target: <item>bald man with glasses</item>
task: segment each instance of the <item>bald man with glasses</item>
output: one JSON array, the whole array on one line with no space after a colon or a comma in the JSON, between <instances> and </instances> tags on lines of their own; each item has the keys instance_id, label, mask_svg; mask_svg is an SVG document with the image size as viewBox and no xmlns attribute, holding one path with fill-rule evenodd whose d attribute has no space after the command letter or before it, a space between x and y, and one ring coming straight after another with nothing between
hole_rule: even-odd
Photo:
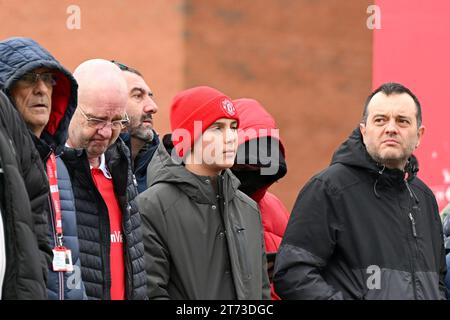
<instances>
[{"instance_id":1,"label":"bald man with glasses","mask_svg":"<svg viewBox=\"0 0 450 320\"><path fill-rule=\"evenodd\" d=\"M69 126L69 134L63 159L69 170L75 194L78 223L78 235L80 242L81 271L87 294L89 299L117 300L132 299L146 299L146 278L144 264L144 251L141 228L141 220L135 200L137 193L137 184L131 170L129 150L119 137L120 131L130 122L126 113L127 93L127 85L119 67L109 61L101 59L94 59L83 62L74 72L74 76L78 83L78 105Z\"/></svg>"}]
</instances>

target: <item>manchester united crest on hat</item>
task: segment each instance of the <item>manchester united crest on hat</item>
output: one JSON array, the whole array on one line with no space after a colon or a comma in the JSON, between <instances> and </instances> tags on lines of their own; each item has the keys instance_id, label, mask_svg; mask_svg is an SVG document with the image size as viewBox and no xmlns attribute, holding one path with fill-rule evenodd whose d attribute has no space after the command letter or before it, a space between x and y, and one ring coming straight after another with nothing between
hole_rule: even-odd
<instances>
[{"instance_id":1,"label":"manchester united crest on hat","mask_svg":"<svg viewBox=\"0 0 450 320\"><path fill-rule=\"evenodd\" d=\"M231 116L234 116L236 114L236 110L233 104L230 100L226 99L222 101L222 106L225 112Z\"/></svg>"}]
</instances>

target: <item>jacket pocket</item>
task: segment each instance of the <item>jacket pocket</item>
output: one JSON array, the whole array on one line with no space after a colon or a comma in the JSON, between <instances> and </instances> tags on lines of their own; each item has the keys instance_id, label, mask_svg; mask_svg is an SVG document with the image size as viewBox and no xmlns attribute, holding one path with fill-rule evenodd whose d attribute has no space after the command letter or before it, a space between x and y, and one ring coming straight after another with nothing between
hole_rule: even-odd
<instances>
[{"instance_id":1,"label":"jacket pocket","mask_svg":"<svg viewBox=\"0 0 450 320\"><path fill-rule=\"evenodd\" d=\"M239 259L241 267L242 272L243 280L247 281L251 279L251 274L249 258L246 246L247 242L247 236L246 238L245 228L237 226L235 226L236 239L239 251Z\"/></svg>"}]
</instances>

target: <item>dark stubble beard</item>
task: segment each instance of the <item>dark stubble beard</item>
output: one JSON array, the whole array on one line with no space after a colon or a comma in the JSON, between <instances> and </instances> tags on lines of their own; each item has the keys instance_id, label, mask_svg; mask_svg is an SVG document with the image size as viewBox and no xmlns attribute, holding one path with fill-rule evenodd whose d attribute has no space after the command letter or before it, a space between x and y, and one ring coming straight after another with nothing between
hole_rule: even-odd
<instances>
[{"instance_id":1,"label":"dark stubble beard","mask_svg":"<svg viewBox=\"0 0 450 320\"><path fill-rule=\"evenodd\" d=\"M154 133L152 128L145 128L141 126L138 127L133 129L131 133L131 136L140 140L147 142L151 142L154 138Z\"/></svg>"},{"instance_id":2,"label":"dark stubble beard","mask_svg":"<svg viewBox=\"0 0 450 320\"><path fill-rule=\"evenodd\" d=\"M379 153L378 152L374 152L371 150L367 149L367 151L374 161L375 161L379 164L384 165L389 168L397 168L401 170L404 170L404 166L405 166L414 149L413 145L408 145L406 150L402 150L402 153L400 157L391 158L381 157Z\"/></svg>"}]
</instances>

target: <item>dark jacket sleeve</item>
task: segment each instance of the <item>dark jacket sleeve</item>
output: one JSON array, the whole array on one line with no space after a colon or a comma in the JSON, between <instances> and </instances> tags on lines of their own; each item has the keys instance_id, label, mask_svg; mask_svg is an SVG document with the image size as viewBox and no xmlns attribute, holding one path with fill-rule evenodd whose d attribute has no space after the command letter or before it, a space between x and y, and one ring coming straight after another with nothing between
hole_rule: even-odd
<instances>
[{"instance_id":1,"label":"dark jacket sleeve","mask_svg":"<svg viewBox=\"0 0 450 320\"><path fill-rule=\"evenodd\" d=\"M262 299L265 300L270 300L271 298L271 289L268 275L267 270L267 260L265 247L264 242L264 232L262 231L261 235L262 249L263 254L262 255ZM263 227L261 226L262 230L263 230Z\"/></svg>"},{"instance_id":2,"label":"dark jacket sleeve","mask_svg":"<svg viewBox=\"0 0 450 320\"><path fill-rule=\"evenodd\" d=\"M442 299L445 300L449 298L447 295L447 289L445 281L446 276L447 272L447 268L445 250L444 246L442 246L441 255L440 271L439 276L439 286L440 294Z\"/></svg>"},{"instance_id":3,"label":"dark jacket sleeve","mask_svg":"<svg viewBox=\"0 0 450 320\"><path fill-rule=\"evenodd\" d=\"M329 258L333 253L336 241L336 234L339 229L335 213L336 197L326 183L314 177L299 194L289 220L288 225L275 262L274 283L276 293L283 299L343 299L343 295L325 281L321 274L321 269L325 267Z\"/></svg>"},{"instance_id":4,"label":"dark jacket sleeve","mask_svg":"<svg viewBox=\"0 0 450 320\"><path fill-rule=\"evenodd\" d=\"M434 215L436 223L439 229L440 241L438 242L440 246L439 267L439 288L441 299L448 299L447 292L446 282L445 281L447 273L446 252L444 241L444 234L443 227L441 223L441 220L438 209L438 207L435 198L433 202L434 211Z\"/></svg>"},{"instance_id":5,"label":"dark jacket sleeve","mask_svg":"<svg viewBox=\"0 0 450 320\"><path fill-rule=\"evenodd\" d=\"M170 299L167 289L170 277L170 255L167 247L167 243L165 235L167 234L167 227L162 207L157 196L152 194L150 188L136 198L142 218L142 226L145 254L145 265L147 277L147 295L149 299Z\"/></svg>"},{"instance_id":6,"label":"dark jacket sleeve","mask_svg":"<svg viewBox=\"0 0 450 320\"><path fill-rule=\"evenodd\" d=\"M39 155L35 147L27 127L18 112L11 106L11 108L4 108L5 118L10 120L4 124L11 136L15 145L19 147L16 148L16 157L21 167L21 173L23 177L30 201L32 213L32 218L34 226L34 230L42 257L42 266L45 280L47 277L47 271L51 263L52 252L48 240L47 235L48 229L46 208L48 196L48 181ZM0 97L2 103L10 103L8 99L2 94Z\"/></svg>"}]
</instances>

